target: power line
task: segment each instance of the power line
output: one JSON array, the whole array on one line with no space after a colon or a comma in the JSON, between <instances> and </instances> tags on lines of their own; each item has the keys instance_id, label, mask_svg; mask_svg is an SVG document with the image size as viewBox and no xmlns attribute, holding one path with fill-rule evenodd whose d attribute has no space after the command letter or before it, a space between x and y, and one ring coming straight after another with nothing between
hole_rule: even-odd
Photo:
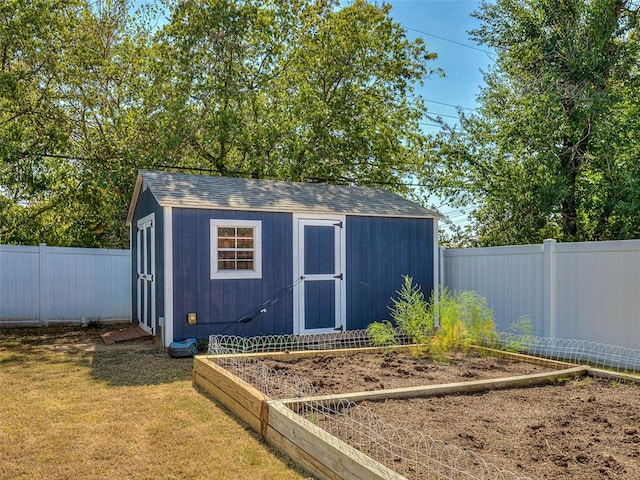
<instances>
[{"instance_id":1,"label":"power line","mask_svg":"<svg viewBox=\"0 0 640 480\"><path fill-rule=\"evenodd\" d=\"M444 41L461 46L467 48L482 52L490 56L494 54L487 50L457 41L440 36L432 34L404 25L401 25L406 29L417 33Z\"/></svg>"},{"instance_id":2,"label":"power line","mask_svg":"<svg viewBox=\"0 0 640 480\"><path fill-rule=\"evenodd\" d=\"M471 111L476 111L476 108L466 107L462 107L462 106L449 103L435 100L431 99L427 99L421 96L422 95L418 95L406 94L407 98L414 100L418 98L419 98L425 102L451 107L458 109L466 110Z\"/></svg>"},{"instance_id":3,"label":"power line","mask_svg":"<svg viewBox=\"0 0 640 480\"><path fill-rule=\"evenodd\" d=\"M461 118L458 116L450 115L437 112L431 112L427 111L427 116L432 116L445 117L459 120Z\"/></svg>"},{"instance_id":4,"label":"power line","mask_svg":"<svg viewBox=\"0 0 640 480\"><path fill-rule=\"evenodd\" d=\"M434 100L426 99L422 99L426 102L433 103L445 106L447 106L459 109L471 111L476 111L476 109L475 108L465 107L444 102Z\"/></svg>"},{"instance_id":5,"label":"power line","mask_svg":"<svg viewBox=\"0 0 640 480\"><path fill-rule=\"evenodd\" d=\"M442 125L433 123L423 122L418 122L419 125L426 126L436 127L441 129L445 130L446 127Z\"/></svg>"}]
</instances>

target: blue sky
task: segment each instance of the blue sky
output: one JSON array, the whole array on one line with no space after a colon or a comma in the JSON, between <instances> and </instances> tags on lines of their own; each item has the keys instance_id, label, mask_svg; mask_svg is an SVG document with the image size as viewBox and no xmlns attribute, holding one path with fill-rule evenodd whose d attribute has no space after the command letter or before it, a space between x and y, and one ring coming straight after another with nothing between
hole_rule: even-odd
<instances>
[{"instance_id":1,"label":"blue sky","mask_svg":"<svg viewBox=\"0 0 640 480\"><path fill-rule=\"evenodd\" d=\"M409 38L420 36L424 39L429 50L438 53L438 58L432 65L444 69L445 77L441 78L434 76L425 80L424 85L417 91L422 95L431 114L435 116L442 113L442 119L449 124L456 124L457 110L452 105L473 109L476 105L476 98L484 81L482 72L487 70L492 61L491 57L484 46L476 44L469 39L468 31L479 26L479 22L469 14L479 8L480 0L385 0L392 6L391 17L406 28ZM438 198L432 197L429 201L437 207L439 212L450 217L451 221L459 225L468 223L467 215L473 207L468 207L461 210L451 209ZM440 131L438 127L423 125L424 130L429 133ZM425 124L434 123L425 119Z\"/></svg>"},{"instance_id":2,"label":"blue sky","mask_svg":"<svg viewBox=\"0 0 640 480\"><path fill-rule=\"evenodd\" d=\"M442 68L445 73L445 78L432 77L426 80L420 92L425 99L430 112L443 114L443 119L447 122L455 122L456 109L445 104L457 105L466 108L474 108L476 104L476 97L483 82L482 71L487 70L492 60L484 47L469 40L468 31L479 26L479 22L469 15L479 7L480 2L476 0L386 0L392 7L391 16L399 23L406 28L409 38L423 37L429 50L438 53L438 58L432 65ZM425 126L425 130L435 132L436 128Z\"/></svg>"}]
</instances>

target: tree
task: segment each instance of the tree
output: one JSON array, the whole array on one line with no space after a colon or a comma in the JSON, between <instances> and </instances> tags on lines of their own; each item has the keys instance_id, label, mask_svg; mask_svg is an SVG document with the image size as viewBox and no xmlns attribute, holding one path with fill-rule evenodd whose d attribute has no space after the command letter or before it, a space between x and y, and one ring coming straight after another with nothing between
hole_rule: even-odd
<instances>
[{"instance_id":1,"label":"tree","mask_svg":"<svg viewBox=\"0 0 640 480\"><path fill-rule=\"evenodd\" d=\"M426 140L418 124L426 109L420 98L412 98L414 85L433 73L428 64L434 57L421 40L409 41L403 29L391 20L388 6L379 7L362 0L343 7L337 0L164 0L162 12L134 12L132 0L11 0L0 7L0 210L0 243L125 247L129 244L124 221L138 168L205 168L215 174L337 183L383 185L404 192L403 181L424 168L417 155ZM152 20L162 17L160 28Z\"/></svg>"},{"instance_id":2,"label":"tree","mask_svg":"<svg viewBox=\"0 0 640 480\"><path fill-rule=\"evenodd\" d=\"M140 105L143 99L144 76L140 67L148 34L143 20L130 15L129 4L126 0L101 1L13 0L0 7L0 54L2 61L0 84L0 243L10 243L125 247L129 242L124 220L137 163L137 118L142 117Z\"/></svg>"},{"instance_id":3,"label":"tree","mask_svg":"<svg viewBox=\"0 0 640 480\"><path fill-rule=\"evenodd\" d=\"M640 235L640 222L631 210L640 200L636 173L639 165L640 141L628 133L638 130L638 77L639 44L637 14L632 2L620 0L498 0L492 3L483 2L476 15L483 25L471 34L474 39L494 49L497 56L495 64L485 76L486 85L479 96L479 107L476 114L462 117L461 129L444 138L437 173L431 180L454 204L476 202L471 240L482 245L538 242L550 236L565 241L629 238Z\"/></svg>"},{"instance_id":4,"label":"tree","mask_svg":"<svg viewBox=\"0 0 640 480\"><path fill-rule=\"evenodd\" d=\"M147 70L151 31L148 17L141 12L132 12L130 2L123 0L98 0L84 6L78 15L77 25L67 39L74 47L65 51L61 60L66 67L59 86L70 121L69 133L72 139L68 154L80 181L74 195L74 211L68 213L66 224L70 234L68 238L75 243L87 246L115 246L125 248L129 247L128 230L124 221L138 168L151 166L145 148L149 140L142 127L148 112L148 79Z\"/></svg>"},{"instance_id":5,"label":"tree","mask_svg":"<svg viewBox=\"0 0 640 480\"><path fill-rule=\"evenodd\" d=\"M401 27L390 19L388 6L379 7L361 0L342 8L337 1L315 0L291 2L247 0L243 2L184 0L171 5L171 21L158 37L157 51L156 87L162 107L152 121L168 133L161 149L181 165L211 168L221 173L304 181L399 185L402 179L421 168L416 153L425 141L418 122L426 110L420 99L410 100L414 85L433 73L427 63L436 56L428 52L422 40L409 41Z\"/></svg>"},{"instance_id":6,"label":"tree","mask_svg":"<svg viewBox=\"0 0 640 480\"><path fill-rule=\"evenodd\" d=\"M0 228L0 243L30 241L32 232L42 232L42 218L64 203L67 188L63 179L70 173L66 166L42 154L65 149L69 142L67 113L57 101L57 86L63 69L57 53L65 49L65 37L72 26L68 19L75 19L78 2L62 2L11 0L0 5Z\"/></svg>"}]
</instances>

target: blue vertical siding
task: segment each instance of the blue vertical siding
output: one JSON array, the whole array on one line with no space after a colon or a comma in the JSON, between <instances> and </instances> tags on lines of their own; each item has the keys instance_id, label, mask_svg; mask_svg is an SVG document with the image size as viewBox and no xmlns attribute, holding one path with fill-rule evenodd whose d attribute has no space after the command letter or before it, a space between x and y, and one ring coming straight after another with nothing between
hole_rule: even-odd
<instances>
[{"instance_id":1,"label":"blue vertical siding","mask_svg":"<svg viewBox=\"0 0 640 480\"><path fill-rule=\"evenodd\" d=\"M348 329L366 328L369 323L390 318L391 297L397 297L396 292L403 282L402 275L410 275L428 298L433 288L433 235L434 221L429 219L370 217L348 216L346 220L346 260L347 264L346 289L346 320Z\"/></svg>"},{"instance_id":2,"label":"blue vertical siding","mask_svg":"<svg viewBox=\"0 0 640 480\"><path fill-rule=\"evenodd\" d=\"M204 338L213 333L248 336L281 333L291 333L293 329L293 305L291 285L293 281L292 213L277 213L173 208L174 336L176 340L193 337ZM433 219L424 219L346 216L346 316L348 329L364 328L373 321L390 318L389 312L390 300L402 284L402 275L410 274L428 297L433 289ZM262 279L210 280L211 257L210 219L260 220L262 224ZM156 211L157 222L156 239L161 239L161 208ZM187 323L188 312L196 312L197 322L194 326ZM274 298L278 298L268 305L266 313L259 313L260 307ZM157 267L159 278L164 270ZM159 248L157 259L162 259ZM319 316L315 321L323 322ZM159 306L159 316L163 309Z\"/></svg>"},{"instance_id":3,"label":"blue vertical siding","mask_svg":"<svg viewBox=\"0 0 640 480\"><path fill-rule=\"evenodd\" d=\"M131 272L132 304L132 318L134 323L138 323L137 314L137 221L151 213L155 213L155 267L156 323L156 336L162 335L162 328L158 326L158 317L164 316L164 260L163 256L164 248L163 209L158 203L149 190L145 190L140 193L137 201L130 229L131 241Z\"/></svg>"},{"instance_id":4,"label":"blue vertical siding","mask_svg":"<svg viewBox=\"0 0 640 480\"><path fill-rule=\"evenodd\" d=\"M291 333L293 329L292 293L291 288L293 271L292 260L292 214L278 213L173 208L174 307L174 338L178 340L186 338L203 338L216 333L247 336L281 333ZM210 280L211 257L210 219L257 220L262 221L262 279L222 280ZM187 323L188 312L196 312L197 322L194 326ZM262 304L274 299L278 299L266 306L267 312L258 313Z\"/></svg>"}]
</instances>

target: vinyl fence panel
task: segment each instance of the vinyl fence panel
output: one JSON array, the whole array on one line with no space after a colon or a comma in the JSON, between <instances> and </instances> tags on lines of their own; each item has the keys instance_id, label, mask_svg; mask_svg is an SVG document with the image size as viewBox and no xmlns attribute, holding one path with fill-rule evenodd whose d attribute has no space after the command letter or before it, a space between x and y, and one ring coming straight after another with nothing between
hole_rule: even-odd
<instances>
[{"instance_id":1,"label":"vinyl fence panel","mask_svg":"<svg viewBox=\"0 0 640 480\"><path fill-rule=\"evenodd\" d=\"M602 343L619 345L634 348L640 348L640 240L626 241L590 242L571 244L557 244L555 255L555 282L556 288L555 311L555 338L577 338Z\"/></svg>"},{"instance_id":2,"label":"vinyl fence panel","mask_svg":"<svg viewBox=\"0 0 640 480\"><path fill-rule=\"evenodd\" d=\"M80 322L84 320L119 321L131 321L130 251L123 250L48 247L43 244L37 247L0 246L0 324L46 324L60 322Z\"/></svg>"},{"instance_id":3,"label":"vinyl fence panel","mask_svg":"<svg viewBox=\"0 0 640 480\"><path fill-rule=\"evenodd\" d=\"M473 290L487 299L494 312L497 328L502 331L510 329L512 324L522 317L527 317L534 323L536 335L543 335L544 315L543 283L544 259L542 246L533 245L529 246L458 249L445 249L444 254L444 284L451 291Z\"/></svg>"},{"instance_id":4,"label":"vinyl fence panel","mask_svg":"<svg viewBox=\"0 0 640 480\"><path fill-rule=\"evenodd\" d=\"M514 321L523 316L530 318L535 335L559 338L577 339L640 349L640 240L572 243L557 243L553 240L546 240L543 245L462 249L445 249L442 253L443 284L452 290L473 290L486 297L494 312L498 330L508 330Z\"/></svg>"},{"instance_id":5,"label":"vinyl fence panel","mask_svg":"<svg viewBox=\"0 0 640 480\"><path fill-rule=\"evenodd\" d=\"M8 319L16 321L39 319L40 315L39 262L39 247L11 246L0 246L0 322Z\"/></svg>"}]
</instances>

